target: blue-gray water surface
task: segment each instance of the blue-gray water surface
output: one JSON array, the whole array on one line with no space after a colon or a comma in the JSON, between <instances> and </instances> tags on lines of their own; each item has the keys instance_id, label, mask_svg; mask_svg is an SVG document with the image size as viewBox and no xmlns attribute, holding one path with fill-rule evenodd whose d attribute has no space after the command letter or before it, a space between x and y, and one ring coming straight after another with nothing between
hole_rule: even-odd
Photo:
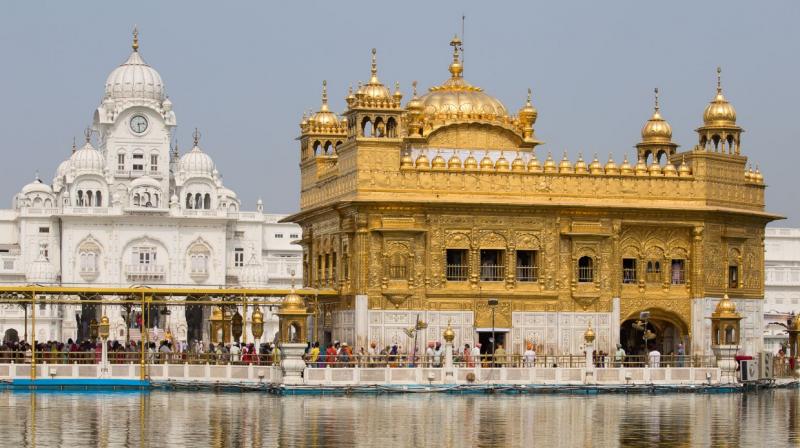
<instances>
[{"instance_id":1,"label":"blue-gray water surface","mask_svg":"<svg viewBox=\"0 0 800 448\"><path fill-rule=\"evenodd\" d=\"M120 393L0 392L0 445L8 447L107 447L167 446L172 447L238 446L255 447L299 446L427 447L508 446L546 447L627 446L800 446L800 389L738 394L601 395L464 395L290 396L279 397L261 393L168 392Z\"/></svg>"}]
</instances>

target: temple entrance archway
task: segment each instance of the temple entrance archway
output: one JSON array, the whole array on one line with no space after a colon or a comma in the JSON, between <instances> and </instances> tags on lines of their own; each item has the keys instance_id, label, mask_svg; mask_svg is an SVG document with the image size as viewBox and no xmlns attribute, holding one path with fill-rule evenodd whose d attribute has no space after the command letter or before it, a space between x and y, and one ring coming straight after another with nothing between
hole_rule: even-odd
<instances>
[{"instance_id":1,"label":"temple entrance archway","mask_svg":"<svg viewBox=\"0 0 800 448\"><path fill-rule=\"evenodd\" d=\"M662 355L677 354L680 343L684 344L686 355L690 354L689 336L689 327L682 317L673 312L657 308L650 308L636 311L622 320L620 327L620 342L628 355L643 355L653 349L658 350ZM655 338L648 340L645 345L644 335L646 330L655 334ZM651 313L646 320L640 319L640 313L645 311Z\"/></svg>"}]
</instances>

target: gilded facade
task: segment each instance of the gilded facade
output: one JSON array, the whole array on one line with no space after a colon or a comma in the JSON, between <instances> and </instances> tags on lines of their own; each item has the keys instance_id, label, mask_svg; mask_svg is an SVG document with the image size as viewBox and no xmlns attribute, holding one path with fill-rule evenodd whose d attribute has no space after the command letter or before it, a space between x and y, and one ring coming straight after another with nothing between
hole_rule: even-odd
<instances>
[{"instance_id":1,"label":"gilded facade","mask_svg":"<svg viewBox=\"0 0 800 448\"><path fill-rule=\"evenodd\" d=\"M747 315L743 323L744 350L761 350L765 224L778 217L764 211L764 180L740 149L741 132L733 106L724 98L718 75L717 93L706 108L695 146L679 152L669 124L661 115L657 90L654 112L642 129L642 138L631 161L580 157L575 161L536 148L542 144L535 131L537 115L530 92L515 115L498 100L464 79L460 40L454 38L448 79L419 96L415 82L411 99L405 102L397 85L392 89L380 82L374 49L369 81L348 90L347 109L341 116L330 111L324 82L321 110L302 119L300 136L301 210L288 219L303 226L304 286L337 288L340 298L317 304L315 338L324 341L338 338L365 347L371 339L382 345L412 343L403 331L423 319L429 326L419 341L439 339L448 319L456 330L456 345L486 342L492 328L500 341L518 354L529 341L546 354L580 353L583 332L590 321L597 330L599 350L610 351L619 341L633 354L644 349L640 334L631 326L644 310L650 312L648 326L658 336L653 343L667 354L683 342L694 353L708 353L709 311L726 292Z\"/></svg>"}]
</instances>

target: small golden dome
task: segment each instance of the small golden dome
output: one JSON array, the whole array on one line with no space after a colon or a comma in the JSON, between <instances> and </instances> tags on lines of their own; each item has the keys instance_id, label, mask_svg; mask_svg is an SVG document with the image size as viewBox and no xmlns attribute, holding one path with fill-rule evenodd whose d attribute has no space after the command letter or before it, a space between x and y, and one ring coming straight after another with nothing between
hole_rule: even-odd
<instances>
[{"instance_id":1,"label":"small golden dome","mask_svg":"<svg viewBox=\"0 0 800 448\"><path fill-rule=\"evenodd\" d=\"M587 166L585 162L582 157L582 154L579 154L578 160L576 161L575 168L575 173L578 174L585 174L589 171L587 171Z\"/></svg>"},{"instance_id":2,"label":"small golden dome","mask_svg":"<svg viewBox=\"0 0 800 448\"><path fill-rule=\"evenodd\" d=\"M337 115L329 110L327 90L327 81L323 79L322 87L322 104L320 110L311 116L310 120L317 126L336 126L340 123Z\"/></svg>"},{"instance_id":3,"label":"small golden dome","mask_svg":"<svg viewBox=\"0 0 800 448\"><path fill-rule=\"evenodd\" d=\"M656 87L655 92L655 101L654 112L650 119L646 122L641 131L642 141L645 143L667 143L671 142L672 134L671 126L661 117L658 99L658 90Z\"/></svg>"},{"instance_id":4,"label":"small golden dome","mask_svg":"<svg viewBox=\"0 0 800 448\"><path fill-rule=\"evenodd\" d=\"M643 158L640 158L637 163L636 167L635 168L635 174L638 176L644 176L648 174L648 170L644 160Z\"/></svg>"},{"instance_id":5,"label":"small golden dome","mask_svg":"<svg viewBox=\"0 0 800 448\"><path fill-rule=\"evenodd\" d=\"M217 306L212 309L212 313L210 319L213 320L219 321L223 320L223 314L221 308Z\"/></svg>"},{"instance_id":6,"label":"small golden dome","mask_svg":"<svg viewBox=\"0 0 800 448\"><path fill-rule=\"evenodd\" d=\"M462 163L460 157L459 157L457 152L454 152L448 161L448 169L451 171L461 171L462 165Z\"/></svg>"},{"instance_id":7,"label":"small golden dome","mask_svg":"<svg viewBox=\"0 0 800 448\"><path fill-rule=\"evenodd\" d=\"M712 317L717 318L739 318L741 317L738 313L734 302L730 300L726 293L717 305L713 313L712 312Z\"/></svg>"},{"instance_id":8,"label":"small golden dome","mask_svg":"<svg viewBox=\"0 0 800 448\"><path fill-rule=\"evenodd\" d=\"M517 151L515 159L512 162L512 171L515 172L523 172L526 170L526 166L524 160L523 160L519 151Z\"/></svg>"},{"instance_id":9,"label":"small golden dome","mask_svg":"<svg viewBox=\"0 0 800 448\"><path fill-rule=\"evenodd\" d=\"M590 173L597 175L605 173L601 164L598 159L597 154L595 153L593 161L590 163L589 168Z\"/></svg>"},{"instance_id":10,"label":"small golden dome","mask_svg":"<svg viewBox=\"0 0 800 448\"><path fill-rule=\"evenodd\" d=\"M456 335L455 336L455 331L452 329L450 320L449 322L448 320L448 324L446 328L443 333L443 339L448 343L452 343Z\"/></svg>"},{"instance_id":11,"label":"small golden dome","mask_svg":"<svg viewBox=\"0 0 800 448\"><path fill-rule=\"evenodd\" d=\"M627 158L627 155L625 155L624 158L622 165L620 167L620 174L625 175L631 175L634 173L633 168L630 164Z\"/></svg>"},{"instance_id":12,"label":"small golden dome","mask_svg":"<svg viewBox=\"0 0 800 448\"><path fill-rule=\"evenodd\" d=\"M260 310L259 308L256 308L252 315L251 319L253 324L259 324L263 323L263 314Z\"/></svg>"},{"instance_id":13,"label":"small golden dome","mask_svg":"<svg viewBox=\"0 0 800 448\"><path fill-rule=\"evenodd\" d=\"M528 162L527 167L529 172L540 173L542 172L542 167L536 156L535 152L531 153L531 157Z\"/></svg>"},{"instance_id":14,"label":"small golden dome","mask_svg":"<svg viewBox=\"0 0 800 448\"><path fill-rule=\"evenodd\" d=\"M441 155L439 151L437 151L436 155L431 162L432 170L437 171L443 171L446 169L447 165L445 160Z\"/></svg>"},{"instance_id":15,"label":"small golden dome","mask_svg":"<svg viewBox=\"0 0 800 448\"><path fill-rule=\"evenodd\" d=\"M478 169L478 163L474 156L473 155L472 151L470 151L467 158L465 159L464 163L464 167L466 171L477 171Z\"/></svg>"},{"instance_id":16,"label":"small golden dome","mask_svg":"<svg viewBox=\"0 0 800 448\"><path fill-rule=\"evenodd\" d=\"M535 122L538 116L538 111L532 106L531 97L532 93L529 87L525 105L519 110L518 115L521 122L526 126L532 126Z\"/></svg>"},{"instance_id":17,"label":"small golden dome","mask_svg":"<svg viewBox=\"0 0 800 448\"><path fill-rule=\"evenodd\" d=\"M544 172L547 173L553 173L557 171L557 167L555 162L554 161L550 152L548 152L548 155L545 161L544 166Z\"/></svg>"},{"instance_id":18,"label":"small golden dome","mask_svg":"<svg viewBox=\"0 0 800 448\"><path fill-rule=\"evenodd\" d=\"M412 158L409 153L406 153L402 156L401 161L401 169L413 169L414 167L414 162Z\"/></svg>"},{"instance_id":19,"label":"small golden dome","mask_svg":"<svg viewBox=\"0 0 800 448\"><path fill-rule=\"evenodd\" d=\"M721 68L717 67L717 93L715 97L704 110L703 119L706 126L736 126L736 113L734 108L725 98L722 93L721 82Z\"/></svg>"},{"instance_id":20,"label":"small golden dome","mask_svg":"<svg viewBox=\"0 0 800 448\"><path fill-rule=\"evenodd\" d=\"M591 326L591 322L588 322L588 327L584 334L584 339L586 343L592 343L595 339L595 333L592 328Z\"/></svg>"},{"instance_id":21,"label":"small golden dome","mask_svg":"<svg viewBox=\"0 0 800 448\"><path fill-rule=\"evenodd\" d=\"M413 92L412 97L406 105L406 109L411 112L421 111L423 107L421 102L417 95L417 82L416 80L412 82Z\"/></svg>"},{"instance_id":22,"label":"small golden dome","mask_svg":"<svg viewBox=\"0 0 800 448\"><path fill-rule=\"evenodd\" d=\"M619 174L619 170L616 164L613 159L612 155L610 153L608 161L605 166L605 173L609 175L615 175Z\"/></svg>"},{"instance_id":23,"label":"small golden dome","mask_svg":"<svg viewBox=\"0 0 800 448\"><path fill-rule=\"evenodd\" d=\"M399 86L399 82L395 82L395 90L393 94L394 99L399 103L401 100L403 95L402 94L400 91Z\"/></svg>"},{"instance_id":24,"label":"small golden dome","mask_svg":"<svg viewBox=\"0 0 800 448\"><path fill-rule=\"evenodd\" d=\"M388 88L378 80L377 73L376 50L374 47L372 50L371 75L370 80L368 83L361 86L356 93L356 98L363 100L371 100L377 102L391 98L392 96Z\"/></svg>"},{"instance_id":25,"label":"small golden dome","mask_svg":"<svg viewBox=\"0 0 800 448\"><path fill-rule=\"evenodd\" d=\"M307 312L306 306L304 301L302 297L296 293L293 286L289 294L286 295L279 309L279 313L282 314L292 313L293 314L306 314Z\"/></svg>"},{"instance_id":26,"label":"small golden dome","mask_svg":"<svg viewBox=\"0 0 800 448\"><path fill-rule=\"evenodd\" d=\"M428 159L425 153L423 152L418 156L415 162L415 165L416 169L421 170L429 170L430 168L430 164Z\"/></svg>"},{"instance_id":27,"label":"small golden dome","mask_svg":"<svg viewBox=\"0 0 800 448\"><path fill-rule=\"evenodd\" d=\"M572 165L567 156L567 154L566 149L563 154L563 156L559 164L559 173L574 173L574 171Z\"/></svg>"},{"instance_id":28,"label":"small golden dome","mask_svg":"<svg viewBox=\"0 0 800 448\"><path fill-rule=\"evenodd\" d=\"M664 176L669 177L677 177L678 173L676 168L674 164L668 162L664 167L662 171L663 171Z\"/></svg>"},{"instance_id":29,"label":"small golden dome","mask_svg":"<svg viewBox=\"0 0 800 448\"><path fill-rule=\"evenodd\" d=\"M489 158L488 151L487 151L484 156L481 160L480 165L480 169L490 171L494 169L494 164L490 157Z\"/></svg>"},{"instance_id":30,"label":"small golden dome","mask_svg":"<svg viewBox=\"0 0 800 448\"><path fill-rule=\"evenodd\" d=\"M498 171L502 171L504 172L509 171L509 164L508 160L504 157L504 153L501 151L500 157L497 160L495 164L495 169Z\"/></svg>"},{"instance_id":31,"label":"small golden dome","mask_svg":"<svg viewBox=\"0 0 800 448\"><path fill-rule=\"evenodd\" d=\"M681 165L679 166L678 173L680 177L690 176L691 175L691 171L690 167L686 164L685 160L685 156L682 159Z\"/></svg>"},{"instance_id":32,"label":"small golden dome","mask_svg":"<svg viewBox=\"0 0 800 448\"><path fill-rule=\"evenodd\" d=\"M751 166L749 166L745 168L744 173L744 177L746 182L749 182L754 181L753 176L754 173Z\"/></svg>"},{"instance_id":33,"label":"small golden dome","mask_svg":"<svg viewBox=\"0 0 800 448\"><path fill-rule=\"evenodd\" d=\"M651 176L661 176L662 174L662 169L657 160L658 159L654 159L650 166L648 168L648 174Z\"/></svg>"},{"instance_id":34,"label":"small golden dome","mask_svg":"<svg viewBox=\"0 0 800 448\"><path fill-rule=\"evenodd\" d=\"M763 183L764 178L759 169L758 165L757 164L756 169L754 174L754 178L757 183Z\"/></svg>"}]
</instances>

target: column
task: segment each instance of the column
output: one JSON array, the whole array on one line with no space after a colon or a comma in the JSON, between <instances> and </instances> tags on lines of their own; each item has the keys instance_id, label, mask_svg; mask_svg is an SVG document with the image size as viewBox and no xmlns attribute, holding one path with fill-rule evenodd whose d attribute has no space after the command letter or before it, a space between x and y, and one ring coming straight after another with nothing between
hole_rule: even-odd
<instances>
[{"instance_id":1,"label":"column","mask_svg":"<svg viewBox=\"0 0 800 448\"><path fill-rule=\"evenodd\" d=\"M359 294L355 296L354 307L354 331L355 337L353 350L357 350L364 346L365 350L368 346L368 326L369 320L368 297L366 294Z\"/></svg>"}]
</instances>

